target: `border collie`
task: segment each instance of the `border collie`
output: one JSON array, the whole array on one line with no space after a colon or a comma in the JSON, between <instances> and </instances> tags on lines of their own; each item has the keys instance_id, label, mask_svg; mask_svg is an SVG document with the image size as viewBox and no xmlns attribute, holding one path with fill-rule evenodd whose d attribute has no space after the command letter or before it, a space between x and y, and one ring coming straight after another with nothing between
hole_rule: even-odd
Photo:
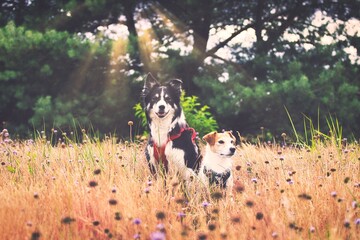
<instances>
[{"instance_id":1,"label":"border collie","mask_svg":"<svg viewBox=\"0 0 360 240\"><path fill-rule=\"evenodd\" d=\"M229 188L230 191L233 186L232 161L231 157L235 154L236 148L235 149L236 139L230 131L226 131L222 133L212 132L204 136L203 140L207 142L204 157L201 166L199 175L202 182L209 186L218 186L221 188Z\"/></svg>"},{"instance_id":2,"label":"border collie","mask_svg":"<svg viewBox=\"0 0 360 240\"><path fill-rule=\"evenodd\" d=\"M194 129L189 127L186 121L180 102L180 98L182 90L182 81L177 79L170 80L163 84L161 84L149 73L146 78L142 92L142 96L145 112L150 133L148 144L145 151L146 158L148 162L151 173L156 176L159 171L167 173L170 168L181 174L182 179L188 180L197 175L200 167L201 159L200 151L195 139L197 134Z\"/></svg>"}]
</instances>

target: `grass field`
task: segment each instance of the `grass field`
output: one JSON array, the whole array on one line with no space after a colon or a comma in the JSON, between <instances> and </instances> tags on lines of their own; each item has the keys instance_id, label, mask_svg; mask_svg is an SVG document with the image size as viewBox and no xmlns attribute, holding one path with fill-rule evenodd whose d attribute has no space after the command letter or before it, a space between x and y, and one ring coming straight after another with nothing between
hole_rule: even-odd
<instances>
[{"instance_id":1,"label":"grass field","mask_svg":"<svg viewBox=\"0 0 360 240\"><path fill-rule=\"evenodd\" d=\"M310 150L276 146L259 146L244 144L238 147L234 162L234 173L236 181L233 196L225 195L218 189L207 190L197 180L185 188L172 173L165 179L152 179L144 155L144 143L118 143L112 138L78 144L68 141L52 146L45 137L32 141L12 141L3 134L0 146L0 239L160 239L272 239L360 239L360 147L356 144L338 147L331 143L319 143Z\"/></svg>"}]
</instances>

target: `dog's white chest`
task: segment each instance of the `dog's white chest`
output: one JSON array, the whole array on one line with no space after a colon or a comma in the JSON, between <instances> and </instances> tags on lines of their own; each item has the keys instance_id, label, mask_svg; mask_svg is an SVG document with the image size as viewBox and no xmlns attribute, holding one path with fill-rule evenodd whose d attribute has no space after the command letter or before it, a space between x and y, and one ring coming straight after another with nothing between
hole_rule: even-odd
<instances>
[{"instance_id":1,"label":"dog's white chest","mask_svg":"<svg viewBox=\"0 0 360 240\"><path fill-rule=\"evenodd\" d=\"M150 126L151 133L153 140L157 146L162 146L164 145L168 142L169 136L168 137L169 127L171 123L171 119L154 119Z\"/></svg>"}]
</instances>

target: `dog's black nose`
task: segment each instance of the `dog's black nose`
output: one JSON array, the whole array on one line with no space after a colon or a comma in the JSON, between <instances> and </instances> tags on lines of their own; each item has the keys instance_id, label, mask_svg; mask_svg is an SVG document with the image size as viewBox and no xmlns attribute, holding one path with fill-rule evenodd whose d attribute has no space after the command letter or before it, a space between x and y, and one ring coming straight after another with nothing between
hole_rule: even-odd
<instances>
[{"instance_id":1,"label":"dog's black nose","mask_svg":"<svg viewBox=\"0 0 360 240\"><path fill-rule=\"evenodd\" d=\"M159 108L159 110L163 111L165 108L165 106L164 105L160 105Z\"/></svg>"},{"instance_id":2,"label":"dog's black nose","mask_svg":"<svg viewBox=\"0 0 360 240\"><path fill-rule=\"evenodd\" d=\"M233 153L237 150L235 149L237 148L233 147L231 149L230 147L230 152Z\"/></svg>"}]
</instances>

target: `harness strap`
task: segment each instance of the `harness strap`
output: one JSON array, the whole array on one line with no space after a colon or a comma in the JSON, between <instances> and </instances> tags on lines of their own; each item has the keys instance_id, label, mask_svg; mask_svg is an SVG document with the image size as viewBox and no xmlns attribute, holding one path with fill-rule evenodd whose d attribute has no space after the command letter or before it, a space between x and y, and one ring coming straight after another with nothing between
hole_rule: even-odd
<instances>
[{"instance_id":1,"label":"harness strap","mask_svg":"<svg viewBox=\"0 0 360 240\"><path fill-rule=\"evenodd\" d=\"M182 127L178 133L170 135L170 136L168 141L171 141L176 139L180 137L184 131L190 131L192 132L192 136L191 138L194 143L195 141L195 137L196 139L197 134L194 128L186 127Z\"/></svg>"},{"instance_id":2,"label":"harness strap","mask_svg":"<svg viewBox=\"0 0 360 240\"><path fill-rule=\"evenodd\" d=\"M164 164L166 171L168 167L168 160L166 159L165 150L167 143L176 139L180 137L184 131L191 131L192 133L192 134L191 138L193 143L195 143L195 139L197 135L195 129L188 127L182 127L178 133L173 134L169 136L166 142L161 147L157 146L155 142L153 143L154 155L155 160L159 163L160 161L163 165Z\"/></svg>"}]
</instances>

